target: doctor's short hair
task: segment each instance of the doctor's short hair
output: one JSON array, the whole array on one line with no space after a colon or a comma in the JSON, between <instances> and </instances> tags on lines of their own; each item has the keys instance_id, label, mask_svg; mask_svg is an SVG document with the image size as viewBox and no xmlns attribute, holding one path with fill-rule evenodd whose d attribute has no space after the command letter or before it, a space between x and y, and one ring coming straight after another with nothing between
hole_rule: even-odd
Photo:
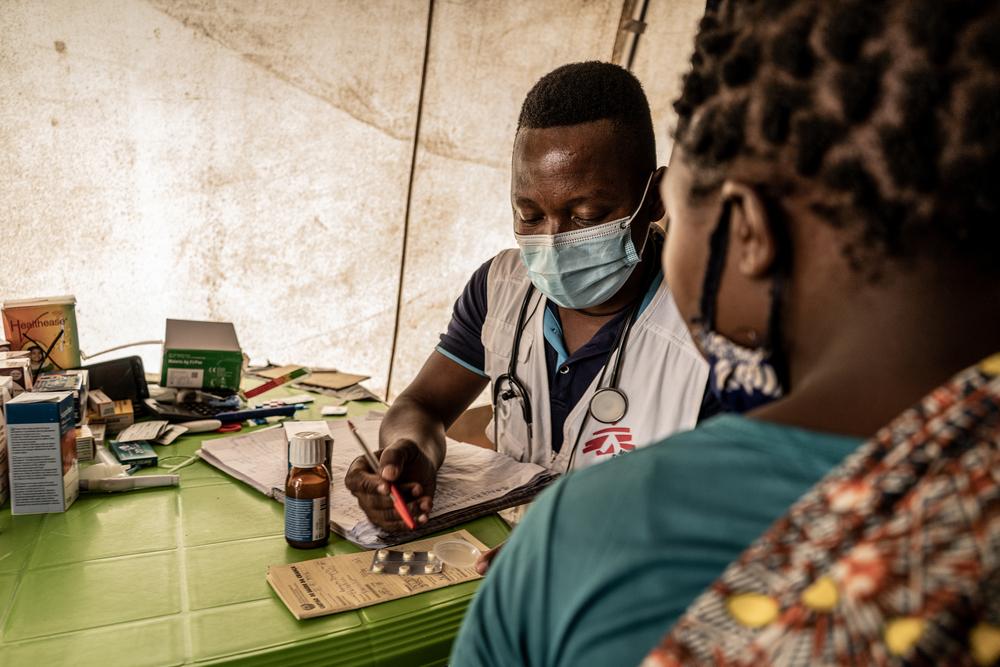
<instances>
[{"instance_id":1,"label":"doctor's short hair","mask_svg":"<svg viewBox=\"0 0 1000 667\"><path fill-rule=\"evenodd\" d=\"M543 76L529 91L521 107L517 129L541 129L574 125L601 120L610 120L622 134L622 138L633 152L636 165L648 174L656 168L655 136L648 101L640 83L634 75L620 66L605 62L589 61L564 65Z\"/></svg>"}]
</instances>

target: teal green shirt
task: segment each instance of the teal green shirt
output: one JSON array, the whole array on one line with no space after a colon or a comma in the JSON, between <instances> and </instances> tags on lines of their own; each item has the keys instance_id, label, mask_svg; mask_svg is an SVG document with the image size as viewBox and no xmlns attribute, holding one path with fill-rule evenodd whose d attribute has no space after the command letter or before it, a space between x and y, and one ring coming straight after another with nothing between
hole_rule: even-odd
<instances>
[{"instance_id":1,"label":"teal green shirt","mask_svg":"<svg viewBox=\"0 0 1000 667\"><path fill-rule=\"evenodd\" d=\"M452 665L635 665L644 657L704 589L801 496L861 443L859 439L812 432L732 415L724 415L705 421L696 429L576 473L555 485L538 499L498 556L469 610L453 650Z\"/></svg>"}]
</instances>

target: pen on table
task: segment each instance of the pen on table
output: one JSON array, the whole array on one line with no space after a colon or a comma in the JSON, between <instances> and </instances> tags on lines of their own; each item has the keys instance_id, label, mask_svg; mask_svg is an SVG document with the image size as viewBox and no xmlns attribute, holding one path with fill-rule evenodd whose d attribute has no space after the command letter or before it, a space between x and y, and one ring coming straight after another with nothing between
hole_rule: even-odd
<instances>
[{"instance_id":1,"label":"pen on table","mask_svg":"<svg viewBox=\"0 0 1000 667\"><path fill-rule=\"evenodd\" d=\"M81 479L79 483L81 490L89 492L120 492L143 488L170 486L179 486L179 475L147 475L149 476L125 477L111 477L96 479Z\"/></svg>"},{"instance_id":2,"label":"pen on table","mask_svg":"<svg viewBox=\"0 0 1000 667\"><path fill-rule=\"evenodd\" d=\"M415 530L416 525L412 516L408 510L402 497L395 485L391 483L388 483L393 502L394 508L409 530ZM378 462L367 445L358 432L355 426L351 420L347 420L347 424L357 442L363 451L368 462L373 471L377 473L379 466Z\"/></svg>"},{"instance_id":3,"label":"pen on table","mask_svg":"<svg viewBox=\"0 0 1000 667\"><path fill-rule=\"evenodd\" d=\"M244 393L245 398L251 398L256 396L296 378L303 376L310 371L306 368L297 368L279 377L274 378L259 386L249 390Z\"/></svg>"},{"instance_id":4,"label":"pen on table","mask_svg":"<svg viewBox=\"0 0 1000 667\"><path fill-rule=\"evenodd\" d=\"M271 416L292 416L297 409L303 409L305 405L299 404L285 405L275 407L259 408L222 412L215 414L212 418L218 420L224 424L238 423L247 420L252 419L263 418Z\"/></svg>"}]
</instances>

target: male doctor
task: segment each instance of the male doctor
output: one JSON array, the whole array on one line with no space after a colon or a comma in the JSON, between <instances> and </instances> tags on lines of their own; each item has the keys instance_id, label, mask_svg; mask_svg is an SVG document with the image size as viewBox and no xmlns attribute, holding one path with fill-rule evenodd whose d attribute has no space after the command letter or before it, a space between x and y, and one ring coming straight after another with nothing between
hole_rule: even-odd
<instances>
[{"instance_id":1,"label":"male doctor","mask_svg":"<svg viewBox=\"0 0 1000 667\"><path fill-rule=\"evenodd\" d=\"M658 186L666 168L656 168L654 135L648 103L637 79L626 70L608 63L587 62L561 66L538 81L523 102L513 149L511 189L515 239L519 248L502 251L474 272L455 305L449 327L413 382L404 390L386 414L380 432L380 470L372 471L362 458L354 462L344 481L372 521L388 530L406 529L394 510L387 482L396 482L417 522L426 522L432 507L436 474L446 454L445 432L490 382L493 396L493 418L485 433L498 452L560 472L598 463L697 424L705 393L708 370L674 304L660 268L661 233L651 223L665 216Z\"/></svg>"}]
</instances>

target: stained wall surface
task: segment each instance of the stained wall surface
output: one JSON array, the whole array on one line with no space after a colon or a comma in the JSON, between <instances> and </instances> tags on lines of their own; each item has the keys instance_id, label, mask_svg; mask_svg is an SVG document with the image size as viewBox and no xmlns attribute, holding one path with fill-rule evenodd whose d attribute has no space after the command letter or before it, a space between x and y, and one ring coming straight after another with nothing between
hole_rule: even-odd
<instances>
[{"instance_id":1,"label":"stained wall surface","mask_svg":"<svg viewBox=\"0 0 1000 667\"><path fill-rule=\"evenodd\" d=\"M388 371L401 252L402 227L426 31L427 3L409 1L360 3L350 0L242 1L54 0L46 3L5 1L0 7L0 190L3 201L1 299L73 292L77 296L82 349L93 351L128 341L162 338L165 317L234 321L243 347L252 355L367 370L383 384ZM147 364L158 368L157 347L146 348Z\"/></svg>"},{"instance_id":2,"label":"stained wall surface","mask_svg":"<svg viewBox=\"0 0 1000 667\"><path fill-rule=\"evenodd\" d=\"M704 13L705 0L650 0L645 18L647 26L638 43L631 70L642 83L650 104L656 137L658 165L667 165L673 144L672 135L676 122L676 116L671 104L680 95L682 75L688 71L697 24Z\"/></svg>"},{"instance_id":3,"label":"stained wall surface","mask_svg":"<svg viewBox=\"0 0 1000 667\"><path fill-rule=\"evenodd\" d=\"M436 0L427 43L429 2L418 0L49 0L1 0L0 5L0 299L71 293L77 295L82 348L91 352L125 342L161 338L165 317L232 320L251 357L333 366L372 374L371 388L385 391L392 364L392 395L402 390L432 349L466 278L486 259L512 243L508 161L522 96L540 75L567 61L610 58L622 9L621 0L546 0L542 1ZM650 96L662 157L669 107L704 0L651 0L634 65ZM425 48L429 44L419 143L413 151ZM412 163L414 168L408 234L403 230ZM158 367L158 347L141 348L148 366ZM390 362L399 298L399 330L395 360Z\"/></svg>"},{"instance_id":4,"label":"stained wall surface","mask_svg":"<svg viewBox=\"0 0 1000 667\"><path fill-rule=\"evenodd\" d=\"M514 245L510 196L510 163L517 118L525 94L542 75L566 62L610 58L621 12L621 0L595 0L585 3L436 2L432 28L422 124L418 148L399 323L401 344L397 346L390 392L401 391L427 358L447 324L454 301L475 269L500 250Z\"/></svg>"}]
</instances>

